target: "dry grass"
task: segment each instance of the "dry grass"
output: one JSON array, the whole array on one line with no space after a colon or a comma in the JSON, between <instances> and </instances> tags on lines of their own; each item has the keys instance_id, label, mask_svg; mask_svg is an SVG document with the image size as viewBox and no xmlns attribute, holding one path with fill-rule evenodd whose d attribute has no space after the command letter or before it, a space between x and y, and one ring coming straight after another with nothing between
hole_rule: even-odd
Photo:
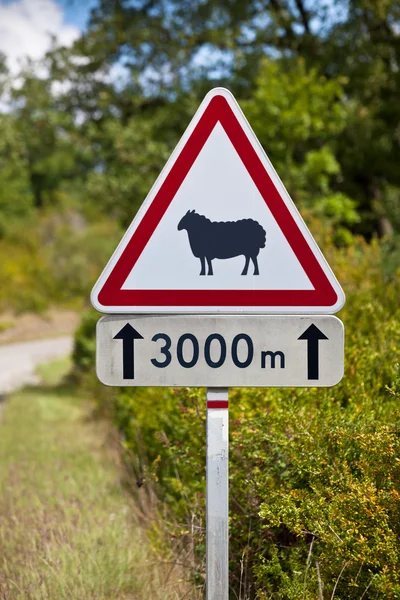
<instances>
[{"instance_id":1,"label":"dry grass","mask_svg":"<svg viewBox=\"0 0 400 600\"><path fill-rule=\"evenodd\" d=\"M0 426L0 599L5 600L71 600L108 599L167 600L187 598L193 600L197 594L182 579L182 571L178 565L163 565L150 547L144 528L140 526L138 509L121 485L120 470L108 442L109 430L107 424L91 419L92 406L81 398L75 398L67 387L43 387L24 390L14 395L5 405ZM59 364L43 371L47 379L57 378L64 368Z\"/></svg>"}]
</instances>

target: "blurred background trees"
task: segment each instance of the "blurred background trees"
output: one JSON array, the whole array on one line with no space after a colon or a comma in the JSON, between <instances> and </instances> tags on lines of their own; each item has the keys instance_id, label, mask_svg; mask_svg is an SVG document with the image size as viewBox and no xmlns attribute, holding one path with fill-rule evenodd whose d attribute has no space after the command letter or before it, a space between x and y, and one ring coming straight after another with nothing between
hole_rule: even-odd
<instances>
[{"instance_id":1,"label":"blurred background trees","mask_svg":"<svg viewBox=\"0 0 400 600\"><path fill-rule=\"evenodd\" d=\"M386 0L323 1L299 0L167 0L100 0L93 10L87 28L70 48L54 46L41 62L28 62L18 76L7 73L4 60L0 60L0 245L11 237L20 243L19 231L40 231L38 244L56 240L65 227L73 238L103 222L113 223L113 245L135 214L201 100L208 89L222 84L234 92L271 160L300 210L309 218L317 218L333 229L337 246L349 244L356 233L369 240L375 236L391 236L393 249L400 229L400 8L397 2ZM87 294L91 281L80 293Z\"/></svg>"},{"instance_id":2,"label":"blurred background trees","mask_svg":"<svg viewBox=\"0 0 400 600\"><path fill-rule=\"evenodd\" d=\"M5 59L0 55L0 311L42 311L52 304L81 309L89 300L89 291L151 187L208 89L222 84L233 91L267 153L345 289L348 298L343 314L347 332L345 380L333 391L297 390L235 390L232 405L231 585L236 597L315 599L323 580L327 598L400 598L399 507L399 362L400 167L400 3L388 0L98 0L86 29L70 48L54 45L40 62L27 62L19 73L8 73ZM146 493L147 480L155 487L162 506L174 517L166 522L167 539L194 548L194 579L201 583L204 546L202 523L204 511L202 392L197 390L117 389L113 395L94 380L94 326L99 316L92 311L86 314L75 340L74 364L77 381L81 378L120 430L129 461L138 469L138 494ZM155 545L166 547L154 531Z\"/></svg>"}]
</instances>

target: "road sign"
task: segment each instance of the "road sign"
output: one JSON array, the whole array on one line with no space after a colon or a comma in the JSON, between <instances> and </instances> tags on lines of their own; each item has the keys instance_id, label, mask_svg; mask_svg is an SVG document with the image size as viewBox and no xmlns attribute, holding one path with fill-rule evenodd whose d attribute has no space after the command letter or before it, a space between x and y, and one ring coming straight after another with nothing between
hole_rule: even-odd
<instances>
[{"instance_id":1,"label":"road sign","mask_svg":"<svg viewBox=\"0 0 400 600\"><path fill-rule=\"evenodd\" d=\"M234 98L226 89L216 88L206 96L97 283L92 292L92 303L98 311L108 313L259 313L300 314L335 313L344 305L344 293Z\"/></svg>"},{"instance_id":2,"label":"road sign","mask_svg":"<svg viewBox=\"0 0 400 600\"><path fill-rule=\"evenodd\" d=\"M200 386L219 387L238 386L261 387L299 387L332 386L338 383L343 376L344 334L342 321L333 316L235 316L148 316L118 316L105 316L97 323L97 375L104 384L115 386Z\"/></svg>"}]
</instances>

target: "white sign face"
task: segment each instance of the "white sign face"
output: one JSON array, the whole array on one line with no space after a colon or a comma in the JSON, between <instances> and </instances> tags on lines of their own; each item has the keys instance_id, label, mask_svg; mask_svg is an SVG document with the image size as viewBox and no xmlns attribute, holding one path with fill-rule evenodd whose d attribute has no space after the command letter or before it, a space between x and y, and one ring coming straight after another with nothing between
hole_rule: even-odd
<instances>
[{"instance_id":1,"label":"white sign face","mask_svg":"<svg viewBox=\"0 0 400 600\"><path fill-rule=\"evenodd\" d=\"M344 305L344 293L232 95L226 89L216 88L207 95L92 292L92 302L97 311L109 313L296 313L335 313Z\"/></svg>"},{"instance_id":2,"label":"white sign face","mask_svg":"<svg viewBox=\"0 0 400 600\"><path fill-rule=\"evenodd\" d=\"M105 316L97 323L97 375L102 383L112 386L126 386L271 387L301 387L334 386L343 378L344 353L344 330L342 322L334 316L207 316L121 316Z\"/></svg>"},{"instance_id":3,"label":"white sign face","mask_svg":"<svg viewBox=\"0 0 400 600\"><path fill-rule=\"evenodd\" d=\"M186 178L182 184L151 238L122 286L123 290L155 290L159 289L192 290L215 290L217 285L221 290L264 290L267 281L269 290L313 290L313 285L281 230L220 123L217 123ZM227 245L230 241L223 238L225 228L228 237L232 228L232 236L259 236L259 247L255 246L259 275L254 277L254 266L251 261L247 276L242 276L245 260L243 253L224 259L211 260L213 275L208 274L209 268L206 262L206 275L201 276L201 260L193 253L192 244L193 233L199 232L200 241L204 242L206 252L211 241L209 237L213 229L219 230L216 235L222 235L221 245ZM188 224L179 232L178 226L183 216ZM230 225L250 218L254 221L235 225ZM197 215L203 215L216 225L212 225ZM195 214L185 217L188 212L193 210ZM270 260L274 256L280 260Z\"/></svg>"}]
</instances>

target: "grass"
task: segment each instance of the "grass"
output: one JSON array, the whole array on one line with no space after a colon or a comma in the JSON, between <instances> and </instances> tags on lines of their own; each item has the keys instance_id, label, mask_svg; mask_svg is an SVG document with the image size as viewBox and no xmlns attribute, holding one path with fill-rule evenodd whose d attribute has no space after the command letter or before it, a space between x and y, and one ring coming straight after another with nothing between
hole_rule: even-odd
<instances>
[{"instance_id":1,"label":"grass","mask_svg":"<svg viewBox=\"0 0 400 600\"><path fill-rule=\"evenodd\" d=\"M110 430L105 423L93 419L93 407L82 398L76 397L68 386L57 384L69 365L64 361L59 361L41 369L40 373L47 383L43 386L25 389L13 395L5 404L0 422L0 596L1 600L126 599L173 599L194 597L179 579L179 573L170 574L170 568L165 572L150 549L144 530L138 522L138 510L121 484L121 473L116 460L116 452L109 449Z\"/></svg>"},{"instance_id":2,"label":"grass","mask_svg":"<svg viewBox=\"0 0 400 600\"><path fill-rule=\"evenodd\" d=\"M72 360L69 358L61 358L55 359L48 363L41 364L36 367L36 372L43 384L48 387L57 387L68 374L72 366ZM58 388L62 391L62 385ZM77 401L81 404L81 398ZM71 397L73 392L71 389Z\"/></svg>"},{"instance_id":3,"label":"grass","mask_svg":"<svg viewBox=\"0 0 400 600\"><path fill-rule=\"evenodd\" d=\"M9 320L0 320L0 333L4 332L13 327L14 323L13 321Z\"/></svg>"}]
</instances>

